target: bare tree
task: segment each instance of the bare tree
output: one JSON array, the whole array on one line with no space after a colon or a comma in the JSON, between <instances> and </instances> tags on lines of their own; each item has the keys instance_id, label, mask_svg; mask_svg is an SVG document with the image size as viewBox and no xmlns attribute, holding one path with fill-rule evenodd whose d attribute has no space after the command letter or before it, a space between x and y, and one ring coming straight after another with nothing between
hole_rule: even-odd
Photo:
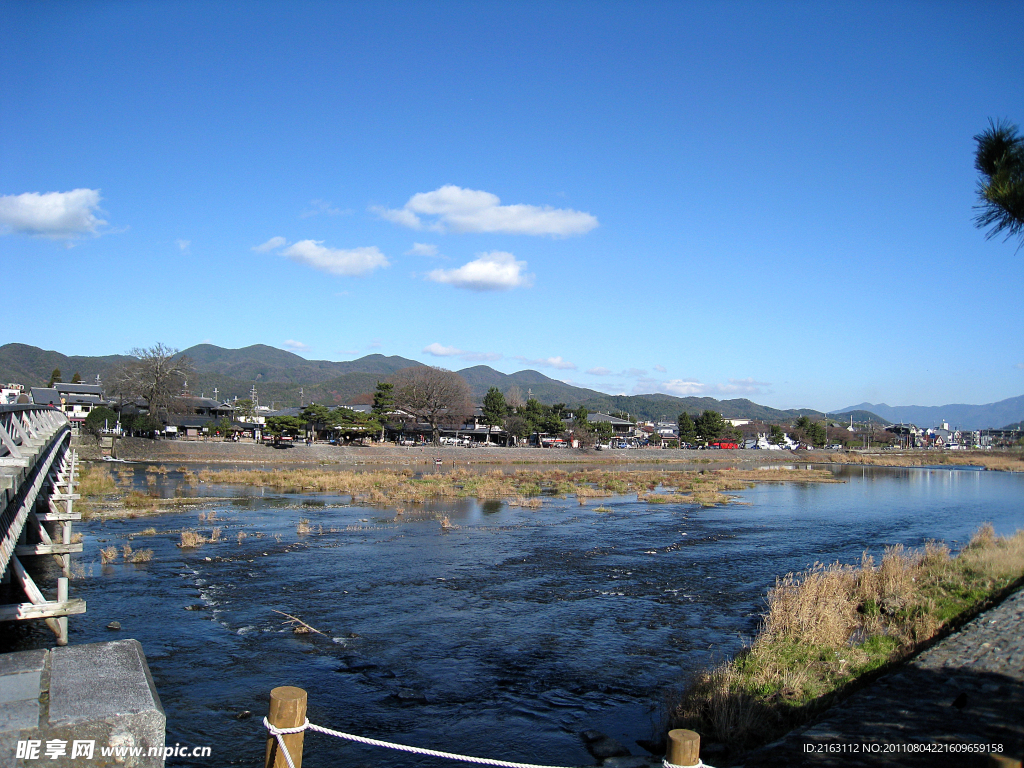
<instances>
[{"instance_id":1,"label":"bare tree","mask_svg":"<svg viewBox=\"0 0 1024 768\"><path fill-rule=\"evenodd\" d=\"M159 343L149 348L134 348L128 354L134 359L114 371L110 378L109 389L124 398L143 398L147 401L149 412L155 416L161 411L171 410L188 377L195 374L194 365L190 358L178 355L178 350Z\"/></svg>"},{"instance_id":2,"label":"bare tree","mask_svg":"<svg viewBox=\"0 0 1024 768\"><path fill-rule=\"evenodd\" d=\"M513 411L518 413L525 405L525 400L521 389L516 385L512 385L505 394L505 400L507 404Z\"/></svg>"},{"instance_id":3,"label":"bare tree","mask_svg":"<svg viewBox=\"0 0 1024 768\"><path fill-rule=\"evenodd\" d=\"M472 410L471 392L468 384L458 373L437 367L418 366L402 370L390 377L394 387L394 405L431 425L433 444L439 444L439 426L443 424L458 426Z\"/></svg>"}]
</instances>

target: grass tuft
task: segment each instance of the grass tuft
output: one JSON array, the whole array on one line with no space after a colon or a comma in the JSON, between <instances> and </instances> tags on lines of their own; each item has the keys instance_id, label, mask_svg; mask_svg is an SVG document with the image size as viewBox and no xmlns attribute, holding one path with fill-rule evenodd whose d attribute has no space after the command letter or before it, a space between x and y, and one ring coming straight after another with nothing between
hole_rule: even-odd
<instances>
[{"instance_id":1,"label":"grass tuft","mask_svg":"<svg viewBox=\"0 0 1024 768\"><path fill-rule=\"evenodd\" d=\"M691 728L737 752L769 742L816 715L857 678L908 657L950 625L975 612L985 601L1024 576L1024 530L1005 538L996 536L992 525L984 525L954 558L944 543L931 541L919 550L905 550L900 544L886 548L879 564L865 552L859 565L816 563L806 571L781 577L768 593L760 632L754 641L732 661L695 673L670 710L669 727Z\"/></svg>"}]
</instances>

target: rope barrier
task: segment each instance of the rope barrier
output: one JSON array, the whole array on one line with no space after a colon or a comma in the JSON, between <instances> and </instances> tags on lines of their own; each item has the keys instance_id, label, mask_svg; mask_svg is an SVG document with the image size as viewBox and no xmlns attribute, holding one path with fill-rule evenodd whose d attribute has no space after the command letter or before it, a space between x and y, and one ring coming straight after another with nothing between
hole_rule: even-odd
<instances>
[{"instance_id":1,"label":"rope barrier","mask_svg":"<svg viewBox=\"0 0 1024 768\"><path fill-rule=\"evenodd\" d=\"M265 716L263 723L269 732L276 738L290 768L295 768L290 755L283 741L283 735L293 734L308 730L314 731L360 743L418 754L504 768L564 768L559 766L545 766L496 760L409 746L353 735L312 724L307 718L303 725L291 728L275 728Z\"/></svg>"},{"instance_id":2,"label":"rope barrier","mask_svg":"<svg viewBox=\"0 0 1024 768\"><path fill-rule=\"evenodd\" d=\"M289 728L277 728L270 723L266 716L262 721L270 734L277 739L280 748L284 755L289 768L295 768L292 758L283 740L283 736L310 730L363 744L430 756L503 768L563 768L558 766L548 766L511 762L463 755L441 751L392 743L337 731L310 723L307 717L301 726ZM690 766L683 766L672 764L666 759L662 760L663 768L714 768L698 758L698 762Z\"/></svg>"},{"instance_id":3,"label":"rope barrier","mask_svg":"<svg viewBox=\"0 0 1024 768\"><path fill-rule=\"evenodd\" d=\"M662 762L663 768L713 768L713 766L710 766L705 763L698 757L698 763L690 766L681 766L670 763L667 759L663 759Z\"/></svg>"}]
</instances>

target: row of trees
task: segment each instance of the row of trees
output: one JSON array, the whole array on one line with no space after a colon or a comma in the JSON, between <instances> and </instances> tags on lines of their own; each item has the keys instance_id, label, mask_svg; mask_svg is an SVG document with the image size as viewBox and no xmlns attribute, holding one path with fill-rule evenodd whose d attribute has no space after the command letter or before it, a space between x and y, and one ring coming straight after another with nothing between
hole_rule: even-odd
<instances>
[{"instance_id":1,"label":"row of trees","mask_svg":"<svg viewBox=\"0 0 1024 768\"><path fill-rule=\"evenodd\" d=\"M694 418L685 412L679 415L677 422L680 442L690 444L700 443L705 445L716 442L731 442L738 443L742 441L742 434L737 430L717 412L712 410L706 410Z\"/></svg>"}]
</instances>

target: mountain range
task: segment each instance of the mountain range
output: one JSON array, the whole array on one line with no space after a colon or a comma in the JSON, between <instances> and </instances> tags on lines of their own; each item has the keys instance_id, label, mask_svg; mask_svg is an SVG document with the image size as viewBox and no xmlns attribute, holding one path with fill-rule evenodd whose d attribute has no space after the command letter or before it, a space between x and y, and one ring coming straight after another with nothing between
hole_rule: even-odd
<instances>
[{"instance_id":1,"label":"mountain range","mask_svg":"<svg viewBox=\"0 0 1024 768\"><path fill-rule=\"evenodd\" d=\"M891 423L908 423L923 427L937 426L945 421L954 429L973 430L991 428L1001 428L1024 419L1024 395L984 405L952 404L937 406L890 406L886 404L876 404L864 403L846 408L836 413L844 413L857 410L865 410L877 414Z\"/></svg>"},{"instance_id":2,"label":"mountain range","mask_svg":"<svg viewBox=\"0 0 1024 768\"><path fill-rule=\"evenodd\" d=\"M370 402L377 382L400 370L423 363L403 357L373 354L349 361L308 360L291 352L260 344L230 350L210 344L200 344L179 352L193 360L197 375L187 384L190 392L224 399L248 397L254 386L262 404L280 407L318 402L330 405ZM567 384L530 369L506 375L484 364L459 370L478 402L491 386L507 393L512 387L547 404L559 402L571 407L584 406L590 411L627 413L634 418L673 421L683 411L694 414L710 408L728 417L787 423L802 415L821 418L824 414L812 409L776 409L745 399L718 400L710 397L677 397L664 394L612 395ZM0 346L0 382L18 382L27 386L45 386L54 368L60 370L65 381L78 372L84 382L107 378L114 368L132 359L129 355L71 356L25 344L11 343ZM830 413L852 415L857 422L889 423L902 420L929 427L943 419L967 430L1024 420L1024 396L985 406L959 406L890 408L886 405L861 404Z\"/></svg>"}]
</instances>

